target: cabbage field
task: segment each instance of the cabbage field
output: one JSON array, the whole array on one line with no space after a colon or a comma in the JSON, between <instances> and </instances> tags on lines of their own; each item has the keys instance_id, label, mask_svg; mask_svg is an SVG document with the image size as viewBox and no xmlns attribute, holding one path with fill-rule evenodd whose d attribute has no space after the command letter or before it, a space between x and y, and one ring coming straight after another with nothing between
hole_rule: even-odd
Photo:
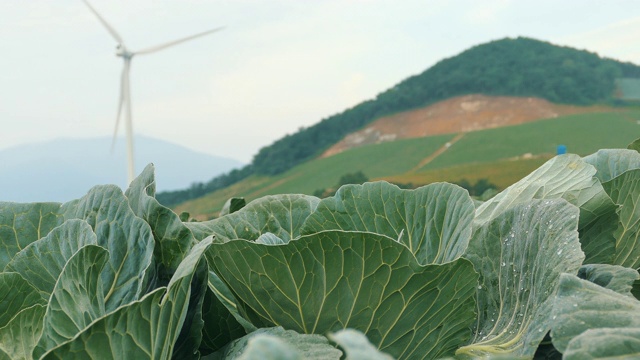
<instances>
[{"instance_id":1,"label":"cabbage field","mask_svg":"<svg viewBox=\"0 0 640 360\"><path fill-rule=\"evenodd\" d=\"M344 186L332 197L321 199L305 195L273 195L245 203L238 199L231 199L216 220L192 222L160 204L155 198L154 167L150 164L125 192L113 185L95 186L83 198L66 203L0 203L0 340L0 359L476 359L595 359L640 357L640 281L640 157L638 140L627 149L602 150L584 158L571 154L554 157L528 176L485 202L472 199L464 189L448 183L435 183L413 190L403 190L384 181Z\"/></svg>"}]
</instances>

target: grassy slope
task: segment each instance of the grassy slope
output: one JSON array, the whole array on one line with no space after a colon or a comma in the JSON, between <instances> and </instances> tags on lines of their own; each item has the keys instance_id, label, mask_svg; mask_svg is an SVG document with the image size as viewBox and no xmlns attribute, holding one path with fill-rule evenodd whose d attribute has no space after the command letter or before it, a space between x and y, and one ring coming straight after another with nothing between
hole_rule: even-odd
<instances>
[{"instance_id":1,"label":"grassy slope","mask_svg":"<svg viewBox=\"0 0 640 360\"><path fill-rule=\"evenodd\" d=\"M300 193L311 194L317 189L333 186L343 174L362 170L370 179L384 179L396 182L422 184L438 181L458 181L463 178L473 181L484 177L502 188L506 187L529 173L554 154L557 144L565 144L570 152L586 155L600 148L624 147L640 135L640 127L636 122L640 117L640 111L634 110L596 114L585 114L568 116L519 125L468 133L444 153L418 171L409 171L423 159L453 138L454 134L423 138L403 140L358 148L330 157L306 162L281 175L272 178L253 176L233 186L177 206L176 211L187 211L209 217L215 214L229 197L242 196L250 200L266 195L282 193ZM537 156L532 159L512 159L529 152Z\"/></svg>"},{"instance_id":2,"label":"grassy slope","mask_svg":"<svg viewBox=\"0 0 640 360\"><path fill-rule=\"evenodd\" d=\"M291 192L298 193L311 193L315 190L330 187L336 183L343 174L361 171L371 178L380 177L404 173L411 169L424 158L428 156L454 137L452 134L425 138L421 138L364 146L330 157L307 162L289 171L281 176L276 177L276 181L281 180L285 181L269 189L267 194L274 194Z\"/></svg>"},{"instance_id":3,"label":"grassy slope","mask_svg":"<svg viewBox=\"0 0 640 360\"><path fill-rule=\"evenodd\" d=\"M636 111L621 112L595 113L566 116L519 125L478 131L467 134L443 154L425 166L423 170L442 168L460 164L476 162L489 162L505 158L520 156L526 153L539 154L555 154L557 145L562 144L567 145L568 152L584 155L591 153L598 149L624 146L635 139L640 133L640 126L636 124L636 119L640 120L640 112Z\"/></svg>"},{"instance_id":4,"label":"grassy slope","mask_svg":"<svg viewBox=\"0 0 640 360\"><path fill-rule=\"evenodd\" d=\"M424 138L420 138L365 146L330 157L304 163L292 169L281 175L273 177L252 176L228 188L220 190L178 206L175 211L188 211L193 214L212 214L218 211L229 197L242 196L250 200L265 195L285 193L301 193L312 194L315 190L333 186L342 175L360 170L371 178L388 176L404 173L411 169L423 159L441 147L455 135L450 134Z\"/></svg>"}]
</instances>

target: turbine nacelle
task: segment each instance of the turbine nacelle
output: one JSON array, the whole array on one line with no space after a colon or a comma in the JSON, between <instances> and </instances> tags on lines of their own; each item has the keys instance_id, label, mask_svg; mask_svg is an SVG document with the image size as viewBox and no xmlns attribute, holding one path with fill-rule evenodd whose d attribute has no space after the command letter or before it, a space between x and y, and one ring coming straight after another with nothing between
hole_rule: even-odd
<instances>
[{"instance_id":1,"label":"turbine nacelle","mask_svg":"<svg viewBox=\"0 0 640 360\"><path fill-rule=\"evenodd\" d=\"M128 51L126 47L122 44L118 44L116 47L116 53L115 51L116 56L121 57L125 59L131 59L135 54L135 53Z\"/></svg>"}]
</instances>

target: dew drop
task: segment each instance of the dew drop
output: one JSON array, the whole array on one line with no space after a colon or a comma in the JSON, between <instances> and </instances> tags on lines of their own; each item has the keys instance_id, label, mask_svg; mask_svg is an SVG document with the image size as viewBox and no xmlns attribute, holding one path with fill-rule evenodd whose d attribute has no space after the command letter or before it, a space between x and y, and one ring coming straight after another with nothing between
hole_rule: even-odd
<instances>
[{"instance_id":1,"label":"dew drop","mask_svg":"<svg viewBox=\"0 0 640 360\"><path fill-rule=\"evenodd\" d=\"M482 289L482 285L480 285L479 284L478 289Z\"/></svg>"},{"instance_id":2,"label":"dew drop","mask_svg":"<svg viewBox=\"0 0 640 360\"><path fill-rule=\"evenodd\" d=\"M503 262L501 264L502 267L506 266L506 264L507 263Z\"/></svg>"},{"instance_id":3,"label":"dew drop","mask_svg":"<svg viewBox=\"0 0 640 360\"><path fill-rule=\"evenodd\" d=\"M560 249L559 251L558 249L557 255L561 255L561 254L563 250L564 249Z\"/></svg>"}]
</instances>

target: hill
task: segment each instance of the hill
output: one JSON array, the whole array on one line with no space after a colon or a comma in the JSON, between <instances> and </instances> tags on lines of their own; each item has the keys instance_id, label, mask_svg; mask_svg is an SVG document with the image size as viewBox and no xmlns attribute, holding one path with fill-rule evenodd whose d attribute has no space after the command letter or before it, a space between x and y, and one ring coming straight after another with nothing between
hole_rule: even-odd
<instances>
[{"instance_id":1,"label":"hill","mask_svg":"<svg viewBox=\"0 0 640 360\"><path fill-rule=\"evenodd\" d=\"M349 134L360 129L382 117L427 106L453 97L472 94L480 94L501 96L536 97L555 103L581 105L615 102L616 78L640 78L640 66L599 57L597 54L527 38L506 38L473 47L453 57L442 60L422 73L408 78L370 100L361 103L338 114L325 118L315 125L286 136L263 148L256 154L251 164L233 174L204 183L195 184L187 190L159 194L157 199L168 205L175 205L227 186L252 175L278 175L297 165L316 157Z\"/></svg>"},{"instance_id":2,"label":"hill","mask_svg":"<svg viewBox=\"0 0 640 360\"><path fill-rule=\"evenodd\" d=\"M640 109L627 109L606 112L569 115L545 120L466 133L439 135L366 145L328 157L311 160L277 176L266 176L254 175L229 187L211 193L201 198L187 202L177 207L175 211L187 211L203 219L215 215L229 197L242 196L250 200L266 195L282 193L299 193L312 194L317 190L335 185L341 175L361 171L374 181L382 179L398 183L420 185L438 181L460 182L463 178L473 182L483 178L503 188L520 179L554 155L557 145L565 144L570 152L582 155L590 154L600 148L624 147L636 138L640 128L637 122L640 117Z\"/></svg>"},{"instance_id":3,"label":"hill","mask_svg":"<svg viewBox=\"0 0 640 360\"><path fill-rule=\"evenodd\" d=\"M110 154L111 138L107 137L85 139L60 139L52 141L18 146L6 149L0 151L0 200L20 202L45 201L63 202L81 197L95 184L116 184L124 188L127 183L126 179L125 148L123 139L118 139L123 144L117 144L114 153ZM136 136L136 167L139 172L150 162L155 163L161 181L157 186L161 191L187 187L194 181L203 181L216 174L221 174L243 165L236 160L199 153L175 144L147 137Z\"/></svg>"},{"instance_id":4,"label":"hill","mask_svg":"<svg viewBox=\"0 0 640 360\"><path fill-rule=\"evenodd\" d=\"M328 118L313 126L281 139L259 151L252 163L257 174L272 175L280 173L295 165L315 156L350 133L382 116L428 105L457 96L478 93L488 95L528 97L538 97L556 103L586 105L613 100L615 93L615 79L625 77L640 77L640 66L601 58L596 54L526 38L511 39L507 38L472 47L458 55L441 61L419 75L413 76L378 95L374 100L366 101L337 115Z\"/></svg>"}]
</instances>

